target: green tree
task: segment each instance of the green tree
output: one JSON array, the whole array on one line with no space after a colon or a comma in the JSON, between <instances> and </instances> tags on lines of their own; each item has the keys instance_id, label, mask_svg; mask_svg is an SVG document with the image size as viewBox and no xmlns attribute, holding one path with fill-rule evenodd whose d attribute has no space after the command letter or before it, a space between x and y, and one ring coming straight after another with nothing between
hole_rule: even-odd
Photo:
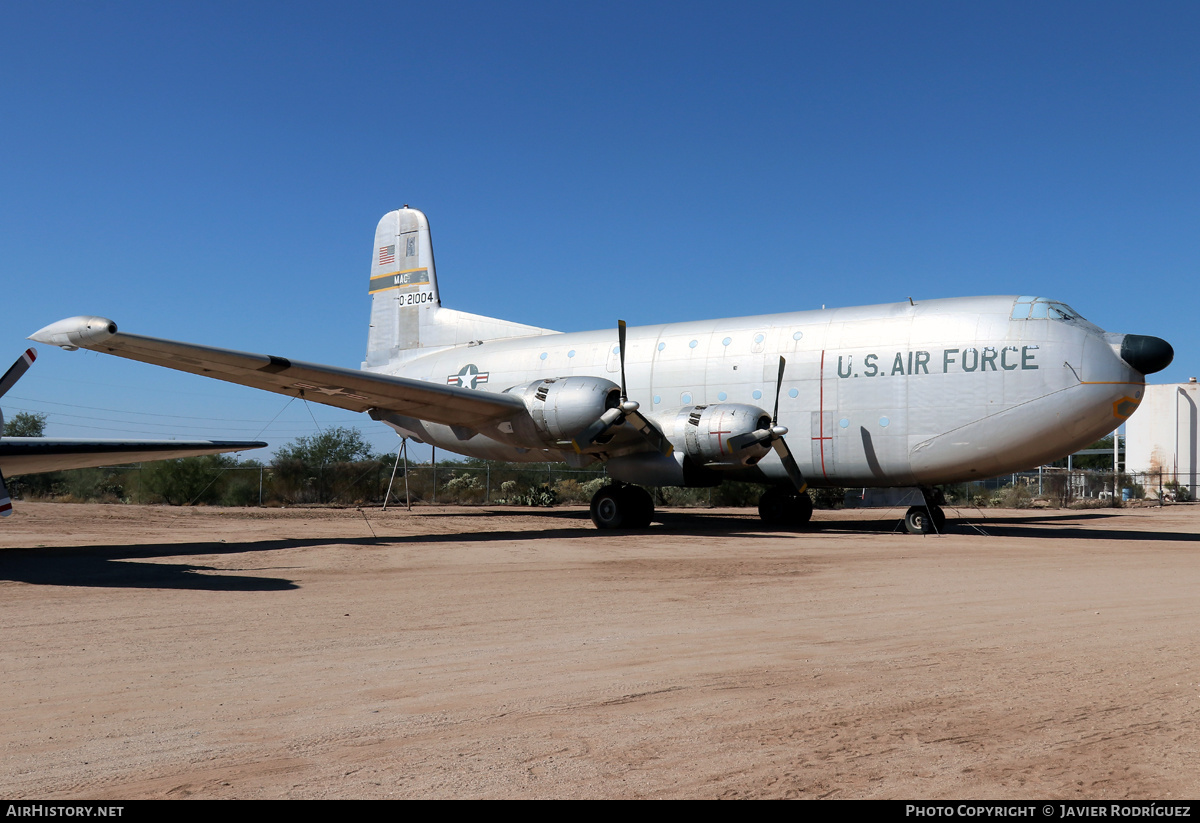
<instances>
[{"instance_id":1,"label":"green tree","mask_svg":"<svg viewBox=\"0 0 1200 823\"><path fill-rule=\"evenodd\" d=\"M299 460L307 465L318 466L342 462L351 462L371 457L370 448L359 430L345 427L331 427L315 435L298 437L292 444L281 447L276 454L276 460Z\"/></svg>"},{"instance_id":2,"label":"green tree","mask_svg":"<svg viewBox=\"0 0 1200 823\"><path fill-rule=\"evenodd\" d=\"M47 418L46 413L22 412L14 415L11 420L5 421L3 432L4 436L17 437L44 437Z\"/></svg>"},{"instance_id":3,"label":"green tree","mask_svg":"<svg viewBox=\"0 0 1200 823\"><path fill-rule=\"evenodd\" d=\"M221 500L228 482L226 468L237 465L236 459L226 455L216 454L150 462L141 471L139 496L143 499L152 502L165 502L171 505L211 504Z\"/></svg>"},{"instance_id":4,"label":"green tree","mask_svg":"<svg viewBox=\"0 0 1200 823\"><path fill-rule=\"evenodd\" d=\"M10 494L18 498L45 497L49 494L62 473L52 472L11 478L8 485ZM47 415L43 413L19 412L10 419L4 422L3 435L10 437L44 437Z\"/></svg>"},{"instance_id":5,"label":"green tree","mask_svg":"<svg viewBox=\"0 0 1200 823\"><path fill-rule=\"evenodd\" d=\"M357 428L331 427L316 435L299 437L293 443L280 448L271 464L274 477L274 489L282 497L293 502L312 503L351 502L383 495L377 488L384 470L384 463L372 457L369 446Z\"/></svg>"},{"instance_id":6,"label":"green tree","mask_svg":"<svg viewBox=\"0 0 1200 823\"><path fill-rule=\"evenodd\" d=\"M223 506L257 506L260 502L269 499L271 494L271 475L267 472L257 471L265 468L264 464L254 459L247 459L238 463L236 470L227 471L224 485L224 489L220 502Z\"/></svg>"}]
</instances>

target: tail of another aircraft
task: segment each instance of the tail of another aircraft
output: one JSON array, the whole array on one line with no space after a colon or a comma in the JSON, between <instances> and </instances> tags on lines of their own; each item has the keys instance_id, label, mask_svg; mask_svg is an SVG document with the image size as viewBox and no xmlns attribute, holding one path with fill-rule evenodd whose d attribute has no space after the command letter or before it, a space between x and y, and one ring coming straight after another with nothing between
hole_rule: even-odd
<instances>
[{"instance_id":1,"label":"tail of another aircraft","mask_svg":"<svg viewBox=\"0 0 1200 823\"><path fill-rule=\"evenodd\" d=\"M372 300L366 367L385 365L392 360L423 353L417 350L455 346L477 341L554 333L550 330L441 308L428 220L421 211L406 207L385 214L377 226L373 251L369 290Z\"/></svg>"}]
</instances>

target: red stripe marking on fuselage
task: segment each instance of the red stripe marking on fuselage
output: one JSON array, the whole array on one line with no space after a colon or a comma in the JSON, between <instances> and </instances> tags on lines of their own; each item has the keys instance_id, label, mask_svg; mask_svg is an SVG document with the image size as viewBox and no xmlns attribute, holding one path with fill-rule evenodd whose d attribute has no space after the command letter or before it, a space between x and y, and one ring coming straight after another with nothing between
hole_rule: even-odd
<instances>
[{"instance_id":1,"label":"red stripe marking on fuselage","mask_svg":"<svg viewBox=\"0 0 1200 823\"><path fill-rule=\"evenodd\" d=\"M826 437L823 432L824 409L823 394L823 376L825 353L823 349L821 353L819 380L819 437L811 439L819 441L822 475L828 477L825 465L824 442L833 438Z\"/></svg>"}]
</instances>

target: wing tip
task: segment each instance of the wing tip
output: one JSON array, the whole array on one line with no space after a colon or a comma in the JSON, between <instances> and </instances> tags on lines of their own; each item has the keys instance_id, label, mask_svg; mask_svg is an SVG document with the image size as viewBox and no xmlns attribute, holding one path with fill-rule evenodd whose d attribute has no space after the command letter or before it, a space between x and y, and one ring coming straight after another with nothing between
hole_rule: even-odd
<instances>
[{"instance_id":1,"label":"wing tip","mask_svg":"<svg viewBox=\"0 0 1200 823\"><path fill-rule=\"evenodd\" d=\"M117 333L117 324L110 319L98 316L75 316L54 322L38 330L27 338L36 342L60 347L66 350L74 350L82 347L86 348L103 342Z\"/></svg>"}]
</instances>

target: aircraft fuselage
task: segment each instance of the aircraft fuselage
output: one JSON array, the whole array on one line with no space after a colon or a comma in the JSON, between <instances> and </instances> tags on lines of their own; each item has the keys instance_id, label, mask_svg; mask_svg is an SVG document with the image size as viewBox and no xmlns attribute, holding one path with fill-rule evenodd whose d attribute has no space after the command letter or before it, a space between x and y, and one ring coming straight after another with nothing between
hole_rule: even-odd
<instances>
[{"instance_id":1,"label":"aircraft fuselage","mask_svg":"<svg viewBox=\"0 0 1200 823\"><path fill-rule=\"evenodd\" d=\"M680 408L729 403L772 409L779 358L788 360L779 403L779 423L787 428L790 448L809 483L818 486L927 486L993 476L1053 461L1116 429L1141 401L1145 377L1121 357L1123 335L1105 333L1060 303L1032 297L1003 296L946 299L722 319L629 328L625 355L629 398L641 404L641 411L669 434ZM388 364L368 367L368 371L494 392L521 387L546 377L602 377L620 383L620 367L615 329L493 340L426 351L417 349ZM573 451L552 447L531 447L496 432L478 433L409 418L392 417L387 421L402 434L468 456L519 461L578 459ZM771 452L756 465L723 473L734 480L786 481L781 461ZM609 459L609 474L645 483L646 467Z\"/></svg>"}]
</instances>

